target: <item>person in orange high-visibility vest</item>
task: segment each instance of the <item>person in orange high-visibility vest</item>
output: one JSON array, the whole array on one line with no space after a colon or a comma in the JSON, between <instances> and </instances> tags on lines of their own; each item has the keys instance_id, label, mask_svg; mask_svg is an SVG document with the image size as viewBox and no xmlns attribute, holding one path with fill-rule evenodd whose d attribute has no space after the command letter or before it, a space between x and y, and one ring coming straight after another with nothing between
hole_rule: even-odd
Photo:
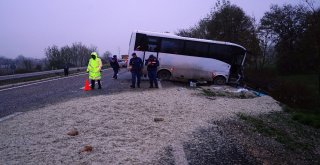
<instances>
[{"instance_id":1,"label":"person in orange high-visibility vest","mask_svg":"<svg viewBox=\"0 0 320 165\"><path fill-rule=\"evenodd\" d=\"M102 62L100 58L99 58L97 53L96 52L92 52L91 55L91 57L88 64L87 71L89 74L89 78L91 81L91 89L94 89L95 87L95 82L97 79L98 83L98 89L101 89L101 81L100 83L101 78L101 74Z\"/></svg>"},{"instance_id":2,"label":"person in orange high-visibility vest","mask_svg":"<svg viewBox=\"0 0 320 165\"><path fill-rule=\"evenodd\" d=\"M145 65L147 65L147 68L150 85L149 88L153 88L154 87L153 84L155 84L155 88L158 88L157 73L157 69L159 65L159 61L158 60L155 56L151 55L150 55L148 59L146 61Z\"/></svg>"}]
</instances>

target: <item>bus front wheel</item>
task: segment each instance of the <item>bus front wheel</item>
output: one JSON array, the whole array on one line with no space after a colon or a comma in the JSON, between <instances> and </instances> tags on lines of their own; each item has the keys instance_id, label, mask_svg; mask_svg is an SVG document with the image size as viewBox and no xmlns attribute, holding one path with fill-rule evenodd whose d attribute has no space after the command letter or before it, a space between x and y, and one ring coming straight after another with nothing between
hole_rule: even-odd
<instances>
[{"instance_id":1,"label":"bus front wheel","mask_svg":"<svg viewBox=\"0 0 320 165\"><path fill-rule=\"evenodd\" d=\"M225 85L226 83L226 79L222 76L218 76L214 78L214 84L217 85Z\"/></svg>"},{"instance_id":2,"label":"bus front wheel","mask_svg":"<svg viewBox=\"0 0 320 165\"><path fill-rule=\"evenodd\" d=\"M171 73L169 71L165 70L162 70L157 73L157 77L162 80L169 80L171 76Z\"/></svg>"}]
</instances>

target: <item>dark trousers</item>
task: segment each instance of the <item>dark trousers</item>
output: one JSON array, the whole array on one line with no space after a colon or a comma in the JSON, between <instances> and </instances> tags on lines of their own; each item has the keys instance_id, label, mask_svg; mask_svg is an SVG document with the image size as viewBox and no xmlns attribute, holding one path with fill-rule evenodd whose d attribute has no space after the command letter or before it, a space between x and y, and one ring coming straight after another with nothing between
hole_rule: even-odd
<instances>
[{"instance_id":1,"label":"dark trousers","mask_svg":"<svg viewBox=\"0 0 320 165\"><path fill-rule=\"evenodd\" d=\"M150 87L153 87L153 84L155 84L155 87L158 88L157 75L156 76L157 72L158 71L148 71L148 75L150 84Z\"/></svg>"},{"instance_id":2,"label":"dark trousers","mask_svg":"<svg viewBox=\"0 0 320 165\"><path fill-rule=\"evenodd\" d=\"M68 68L64 68L64 75L67 76L68 76L69 72L69 69Z\"/></svg>"},{"instance_id":3,"label":"dark trousers","mask_svg":"<svg viewBox=\"0 0 320 165\"><path fill-rule=\"evenodd\" d=\"M91 80L91 89L94 89L95 87L95 80ZM100 80L96 80L98 81L98 88L101 89L101 85Z\"/></svg>"},{"instance_id":4,"label":"dark trousers","mask_svg":"<svg viewBox=\"0 0 320 165\"><path fill-rule=\"evenodd\" d=\"M118 68L113 68L114 73L113 78L117 79L117 75L119 70Z\"/></svg>"},{"instance_id":5,"label":"dark trousers","mask_svg":"<svg viewBox=\"0 0 320 165\"><path fill-rule=\"evenodd\" d=\"M140 87L141 73L142 72L131 72L132 76L132 87L135 87L136 81L137 83L137 87Z\"/></svg>"}]
</instances>

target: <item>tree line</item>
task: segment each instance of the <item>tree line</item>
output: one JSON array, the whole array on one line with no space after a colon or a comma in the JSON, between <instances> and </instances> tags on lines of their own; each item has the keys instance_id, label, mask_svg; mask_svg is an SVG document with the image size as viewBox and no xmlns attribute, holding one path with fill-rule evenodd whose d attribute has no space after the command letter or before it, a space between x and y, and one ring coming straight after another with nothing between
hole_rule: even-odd
<instances>
[{"instance_id":1,"label":"tree line","mask_svg":"<svg viewBox=\"0 0 320 165\"><path fill-rule=\"evenodd\" d=\"M0 75L5 75L19 73L24 73L28 72L41 71L45 69L46 68L45 66L46 60L44 59L39 59L26 57L22 55L19 55L19 56L13 59L4 57L0 57Z\"/></svg>"},{"instance_id":2,"label":"tree line","mask_svg":"<svg viewBox=\"0 0 320 165\"><path fill-rule=\"evenodd\" d=\"M247 67L254 68L258 70L271 65L275 65L279 73L284 74L307 73L319 73L320 22L320 8L315 8L312 2L307 0L304 4L294 5L287 4L282 6L272 5L269 11L265 13L261 20L258 23L254 18L249 16L239 7L230 3L228 0L219 0L207 17L200 20L195 26L188 29L178 30L177 35L196 38L206 39L227 41L239 44L248 49L247 63Z\"/></svg>"},{"instance_id":3,"label":"tree line","mask_svg":"<svg viewBox=\"0 0 320 165\"><path fill-rule=\"evenodd\" d=\"M72 46L67 46L69 45L64 46L59 49L58 46L54 45L45 49L45 53L46 59L48 63L49 68L53 68L60 69L67 65L70 67L81 67L86 66L88 62L90 57L90 53L93 52L97 51L97 47L93 46L89 47L86 46L81 43L73 43Z\"/></svg>"},{"instance_id":4,"label":"tree line","mask_svg":"<svg viewBox=\"0 0 320 165\"><path fill-rule=\"evenodd\" d=\"M21 55L13 59L0 56L0 75L3 75L19 73L23 73L39 71L58 69L62 69L66 66L71 67L83 67L87 66L90 56L91 52L97 51L97 47L93 46L89 47L79 42L75 42L71 46L67 45L60 48L56 45L48 46L45 50L45 58L41 59L32 58ZM108 51L107 51L100 57L105 65L112 54Z\"/></svg>"},{"instance_id":5,"label":"tree line","mask_svg":"<svg viewBox=\"0 0 320 165\"><path fill-rule=\"evenodd\" d=\"M78 43L74 43L70 46L67 45L60 48L57 47L59 46L54 45L50 47L50 46L45 49L45 53L46 59L45 57L47 67L53 69L59 69L64 68L67 64L69 68L70 67L83 67L87 66L88 62L91 57L90 54L93 52L98 52L97 46L93 46L89 47L79 42ZM106 51L101 55L99 55L103 63L103 64L107 64L109 59L112 55L110 51Z\"/></svg>"}]
</instances>

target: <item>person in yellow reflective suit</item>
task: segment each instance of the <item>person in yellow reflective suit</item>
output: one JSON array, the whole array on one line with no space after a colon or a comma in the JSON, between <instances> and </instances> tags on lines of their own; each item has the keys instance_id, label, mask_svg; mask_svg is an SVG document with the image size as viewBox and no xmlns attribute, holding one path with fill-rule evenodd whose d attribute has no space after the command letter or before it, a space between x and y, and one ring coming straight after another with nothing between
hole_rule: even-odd
<instances>
[{"instance_id":1,"label":"person in yellow reflective suit","mask_svg":"<svg viewBox=\"0 0 320 165\"><path fill-rule=\"evenodd\" d=\"M94 89L95 87L95 82L97 79L98 83L98 89L101 89L101 81L100 83L101 78L101 74L102 62L100 58L99 58L97 53L96 52L92 52L91 55L91 57L88 64L87 71L89 74L89 78L91 81L91 89Z\"/></svg>"}]
</instances>

